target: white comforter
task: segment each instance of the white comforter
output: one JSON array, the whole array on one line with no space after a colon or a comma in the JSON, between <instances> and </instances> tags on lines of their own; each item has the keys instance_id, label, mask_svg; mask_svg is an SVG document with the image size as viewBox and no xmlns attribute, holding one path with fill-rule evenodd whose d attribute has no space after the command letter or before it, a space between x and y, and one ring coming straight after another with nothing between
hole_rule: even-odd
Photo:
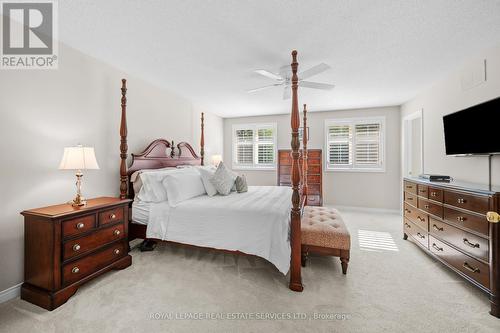
<instances>
[{"instance_id":1,"label":"white comforter","mask_svg":"<svg viewBox=\"0 0 500 333\"><path fill-rule=\"evenodd\" d=\"M218 249L237 250L264 258L276 266L281 273L285 274L289 271L291 251L289 239L291 201L292 190L288 187L267 186L249 186L247 193L232 193L227 196L218 196L211 197L204 195L187 200L172 208L166 202L151 205L147 230L147 237Z\"/></svg>"}]
</instances>

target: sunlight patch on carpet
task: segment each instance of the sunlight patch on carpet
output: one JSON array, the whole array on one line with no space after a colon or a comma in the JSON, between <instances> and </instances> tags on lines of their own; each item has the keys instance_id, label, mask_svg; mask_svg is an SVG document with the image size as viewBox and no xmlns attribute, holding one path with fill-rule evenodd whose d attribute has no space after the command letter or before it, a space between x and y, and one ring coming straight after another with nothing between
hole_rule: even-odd
<instances>
[{"instance_id":1,"label":"sunlight patch on carpet","mask_svg":"<svg viewBox=\"0 0 500 333\"><path fill-rule=\"evenodd\" d=\"M358 230L358 238L359 242L360 250L369 251L381 252L382 251L399 251L399 250L392 237L388 232L384 232L364 230Z\"/></svg>"}]
</instances>

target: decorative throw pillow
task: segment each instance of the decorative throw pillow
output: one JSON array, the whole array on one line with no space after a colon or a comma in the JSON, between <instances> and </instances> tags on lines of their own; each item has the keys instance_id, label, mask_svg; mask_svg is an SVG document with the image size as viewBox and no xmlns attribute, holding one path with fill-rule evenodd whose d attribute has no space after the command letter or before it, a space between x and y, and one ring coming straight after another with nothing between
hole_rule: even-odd
<instances>
[{"instance_id":1,"label":"decorative throw pillow","mask_svg":"<svg viewBox=\"0 0 500 333\"><path fill-rule=\"evenodd\" d=\"M215 167L214 169L208 168L196 168L199 172L204 186L207 194L211 197L217 194L217 190L210 180L213 176L215 173Z\"/></svg>"},{"instance_id":2,"label":"decorative throw pillow","mask_svg":"<svg viewBox=\"0 0 500 333\"><path fill-rule=\"evenodd\" d=\"M248 189L247 183L245 175L240 175L236 177L235 183L236 189L238 193L248 192Z\"/></svg>"},{"instance_id":3,"label":"decorative throw pillow","mask_svg":"<svg viewBox=\"0 0 500 333\"><path fill-rule=\"evenodd\" d=\"M228 170L223 162L220 162L214 174L210 180L211 182L217 190L218 193L222 195L228 195L231 191L231 190L235 183L235 179L232 172Z\"/></svg>"}]
</instances>

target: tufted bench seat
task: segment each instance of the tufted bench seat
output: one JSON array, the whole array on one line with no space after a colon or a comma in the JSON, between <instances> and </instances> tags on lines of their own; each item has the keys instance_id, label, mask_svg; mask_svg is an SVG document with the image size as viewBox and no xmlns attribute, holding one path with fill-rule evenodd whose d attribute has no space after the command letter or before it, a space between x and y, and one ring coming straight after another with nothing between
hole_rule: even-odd
<instances>
[{"instance_id":1,"label":"tufted bench seat","mask_svg":"<svg viewBox=\"0 0 500 333\"><path fill-rule=\"evenodd\" d=\"M350 255L350 235L339 213L336 209L326 207L310 206L305 206L303 212L301 229L302 251L302 266L305 266L309 253L315 253L324 255L328 255L340 257L343 274L346 274Z\"/></svg>"}]
</instances>

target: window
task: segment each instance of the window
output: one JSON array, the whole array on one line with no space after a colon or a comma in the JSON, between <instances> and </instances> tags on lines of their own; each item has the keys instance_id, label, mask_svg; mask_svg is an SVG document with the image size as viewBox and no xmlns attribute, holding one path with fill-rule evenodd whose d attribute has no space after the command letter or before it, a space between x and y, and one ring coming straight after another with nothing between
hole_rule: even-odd
<instances>
[{"instance_id":1,"label":"window","mask_svg":"<svg viewBox=\"0 0 500 333\"><path fill-rule=\"evenodd\" d=\"M233 169L274 169L276 165L276 123L271 124L256 124L234 125L233 128Z\"/></svg>"},{"instance_id":2,"label":"window","mask_svg":"<svg viewBox=\"0 0 500 333\"><path fill-rule=\"evenodd\" d=\"M333 119L325 121L326 169L327 170L362 171L377 171L381 172L385 171L384 161L384 141L385 121L385 117L367 118Z\"/></svg>"}]
</instances>

